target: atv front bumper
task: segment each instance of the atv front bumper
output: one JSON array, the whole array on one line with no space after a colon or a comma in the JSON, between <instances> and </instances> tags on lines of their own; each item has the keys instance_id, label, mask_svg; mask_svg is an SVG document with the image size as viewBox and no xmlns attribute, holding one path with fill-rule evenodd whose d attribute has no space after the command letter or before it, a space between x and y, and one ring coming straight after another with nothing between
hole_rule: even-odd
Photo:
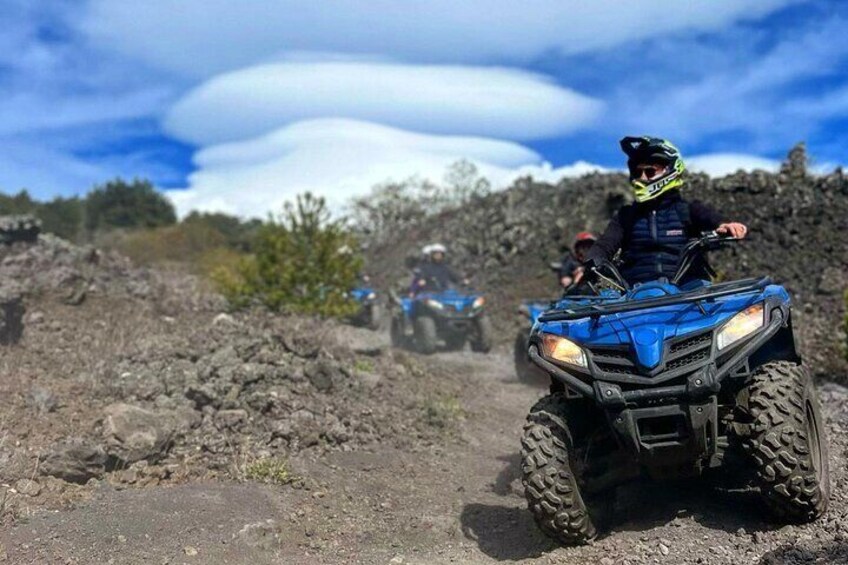
<instances>
[{"instance_id":1,"label":"atv front bumper","mask_svg":"<svg viewBox=\"0 0 848 565\"><path fill-rule=\"evenodd\" d=\"M536 345L530 345L529 354L532 361L573 392L592 400L601 408L620 445L649 469L675 469L670 473L680 476L680 469L674 466L690 467L694 461L706 461L708 466L716 464L719 439L719 409L717 396L726 377L747 372L747 360L779 331L784 324L785 316L783 309L772 310L767 324L741 345L723 355L716 357L711 345L701 346L710 349L703 361L688 366L683 363L678 376L667 381L674 384L664 385L663 373L659 373L660 384L653 386L640 384L651 377L637 377L626 382L611 382L597 378L598 372L594 362L589 363L592 374L571 373L542 357L539 353ZM680 357L686 357L695 347L683 347Z\"/></svg>"},{"instance_id":2,"label":"atv front bumper","mask_svg":"<svg viewBox=\"0 0 848 565\"><path fill-rule=\"evenodd\" d=\"M663 400L694 401L716 393L720 390L722 380L743 364L748 357L776 334L784 324L785 315L779 308L771 312L768 324L752 336L726 359L721 359L720 363L713 359L685 377L685 383L666 386L652 386L624 387L619 383L590 379L570 373L541 356L536 345L531 345L529 352L531 360L550 374L552 378L563 383L566 387L584 396L592 399L605 408L623 408L629 405L636 405Z\"/></svg>"}]
</instances>

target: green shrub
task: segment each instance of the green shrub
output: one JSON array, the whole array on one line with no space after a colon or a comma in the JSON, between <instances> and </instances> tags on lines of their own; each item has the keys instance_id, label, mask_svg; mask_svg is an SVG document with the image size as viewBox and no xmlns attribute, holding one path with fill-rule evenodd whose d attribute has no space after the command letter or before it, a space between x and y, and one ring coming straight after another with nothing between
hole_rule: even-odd
<instances>
[{"instance_id":1,"label":"green shrub","mask_svg":"<svg viewBox=\"0 0 848 565\"><path fill-rule=\"evenodd\" d=\"M427 424L436 428L447 429L452 427L466 416L460 400L456 396L450 395L440 395L442 396L432 397L426 400L422 404L422 408L424 412L424 417Z\"/></svg>"},{"instance_id":2,"label":"green shrub","mask_svg":"<svg viewBox=\"0 0 848 565\"><path fill-rule=\"evenodd\" d=\"M96 187L85 197L85 226L89 233L116 228L150 228L176 224L176 215L173 205L163 194L157 191L149 181L138 179L128 182L118 178Z\"/></svg>"},{"instance_id":3,"label":"green shrub","mask_svg":"<svg viewBox=\"0 0 848 565\"><path fill-rule=\"evenodd\" d=\"M257 301L273 310L329 316L345 316L355 312L358 306L347 297L347 292L356 285L363 259L355 252L356 242L340 221L331 221L324 199L308 194L298 196L294 204L288 203L280 217L270 220L257 230L256 236L251 243L252 255L240 261L235 271L216 271L214 277L223 293L234 307L241 307Z\"/></svg>"},{"instance_id":4,"label":"green shrub","mask_svg":"<svg viewBox=\"0 0 848 565\"><path fill-rule=\"evenodd\" d=\"M244 478L250 480L273 484L278 484L282 485L291 483L301 480L297 476L292 473L287 461L279 458L265 458L258 459L246 465L244 469Z\"/></svg>"}]
</instances>

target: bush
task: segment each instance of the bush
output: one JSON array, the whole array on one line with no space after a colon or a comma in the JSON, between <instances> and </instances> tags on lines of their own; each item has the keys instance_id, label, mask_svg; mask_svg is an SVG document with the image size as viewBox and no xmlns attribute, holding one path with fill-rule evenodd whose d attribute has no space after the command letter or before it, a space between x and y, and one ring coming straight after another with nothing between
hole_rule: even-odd
<instances>
[{"instance_id":1,"label":"bush","mask_svg":"<svg viewBox=\"0 0 848 565\"><path fill-rule=\"evenodd\" d=\"M109 239L115 242L112 246L138 264L143 265L151 265L172 262L191 262L208 250L224 245L225 239L223 235L209 227L204 225L180 225L128 232L122 235L110 234Z\"/></svg>"},{"instance_id":2,"label":"bush","mask_svg":"<svg viewBox=\"0 0 848 565\"><path fill-rule=\"evenodd\" d=\"M257 301L273 310L329 316L345 316L355 312L358 306L347 297L347 292L355 286L362 266L362 258L355 252L356 242L339 221L331 221L324 200L308 193L297 197L296 203L287 204L280 218L270 220L259 229L252 243L253 254L239 262L236 271L217 270L214 276L223 293L234 307L241 307Z\"/></svg>"},{"instance_id":3,"label":"bush","mask_svg":"<svg viewBox=\"0 0 848 565\"><path fill-rule=\"evenodd\" d=\"M129 183L121 179L116 179L101 186L96 186L85 198L85 227L89 233L117 228L152 228L176 224L176 213L172 204L166 197L157 191L149 181L136 179Z\"/></svg>"},{"instance_id":4,"label":"bush","mask_svg":"<svg viewBox=\"0 0 848 565\"><path fill-rule=\"evenodd\" d=\"M265 458L258 459L247 465L244 470L244 475L245 479L272 484L284 485L299 481L301 479L292 473L286 460L278 458Z\"/></svg>"}]
</instances>

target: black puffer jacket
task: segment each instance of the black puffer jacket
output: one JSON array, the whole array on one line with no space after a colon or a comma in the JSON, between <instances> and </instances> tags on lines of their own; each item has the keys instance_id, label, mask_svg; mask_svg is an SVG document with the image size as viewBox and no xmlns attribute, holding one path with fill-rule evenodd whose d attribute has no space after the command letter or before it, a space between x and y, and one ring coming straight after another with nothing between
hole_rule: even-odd
<instances>
[{"instance_id":1,"label":"black puffer jacket","mask_svg":"<svg viewBox=\"0 0 848 565\"><path fill-rule=\"evenodd\" d=\"M676 272L682 249L690 239L697 237L703 232L716 229L724 220L718 212L699 201L685 201L678 191L674 190L653 200L643 203L634 203L621 208L588 254L586 259L611 259L620 248L622 252L621 273L631 284L656 280L661 277L671 278ZM696 262L681 282L683 284L694 279L709 279L705 260Z\"/></svg>"}]
</instances>

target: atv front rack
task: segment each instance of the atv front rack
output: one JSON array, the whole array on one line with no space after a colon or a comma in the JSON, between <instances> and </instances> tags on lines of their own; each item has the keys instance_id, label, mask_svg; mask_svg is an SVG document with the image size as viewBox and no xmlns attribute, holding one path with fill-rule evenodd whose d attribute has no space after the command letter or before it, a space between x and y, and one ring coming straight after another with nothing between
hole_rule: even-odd
<instances>
[{"instance_id":1,"label":"atv front rack","mask_svg":"<svg viewBox=\"0 0 848 565\"><path fill-rule=\"evenodd\" d=\"M548 311L539 317L539 322L566 321L575 320L590 317L594 318L602 316L665 306L690 303L696 303L725 296L760 292L773 282L770 277L763 277L738 280L704 287L688 292L655 298L641 299L602 304L586 304L571 308L565 308Z\"/></svg>"}]
</instances>

